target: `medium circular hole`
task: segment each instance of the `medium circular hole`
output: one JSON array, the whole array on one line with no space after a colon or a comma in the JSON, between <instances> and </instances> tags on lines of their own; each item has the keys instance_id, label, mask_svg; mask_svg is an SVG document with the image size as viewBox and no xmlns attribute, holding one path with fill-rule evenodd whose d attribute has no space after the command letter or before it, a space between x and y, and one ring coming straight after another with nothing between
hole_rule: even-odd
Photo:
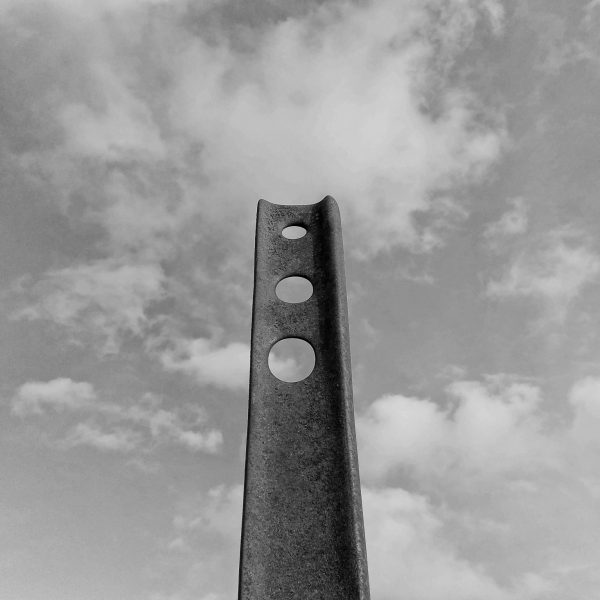
<instances>
[{"instance_id":1,"label":"medium circular hole","mask_svg":"<svg viewBox=\"0 0 600 600\"><path fill-rule=\"evenodd\" d=\"M291 239L298 239L304 237L308 231L304 227L298 226L290 226L283 229L282 234L284 238Z\"/></svg>"},{"instance_id":2,"label":"medium circular hole","mask_svg":"<svg viewBox=\"0 0 600 600\"><path fill-rule=\"evenodd\" d=\"M276 294L279 299L288 303L299 303L307 300L313 295L313 287L310 281L304 277L292 276L284 279L279 282L276 287Z\"/></svg>"},{"instance_id":3,"label":"medium circular hole","mask_svg":"<svg viewBox=\"0 0 600 600\"><path fill-rule=\"evenodd\" d=\"M308 377L314 369L315 363L315 354L311 345L304 340L297 338L286 338L273 345L269 354L268 363L272 374L279 379L285 382L298 382Z\"/></svg>"}]
</instances>

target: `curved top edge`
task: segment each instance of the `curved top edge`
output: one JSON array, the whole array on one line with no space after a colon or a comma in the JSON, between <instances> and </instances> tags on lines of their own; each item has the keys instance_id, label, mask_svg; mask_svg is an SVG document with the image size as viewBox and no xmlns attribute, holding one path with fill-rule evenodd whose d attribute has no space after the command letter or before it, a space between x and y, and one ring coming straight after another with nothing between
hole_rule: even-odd
<instances>
[{"instance_id":1,"label":"curved top edge","mask_svg":"<svg viewBox=\"0 0 600 600\"><path fill-rule=\"evenodd\" d=\"M297 208L316 207L329 205L338 206L336 201L331 195L327 195L319 201L315 203L309 204L279 204L271 202L262 198L258 202L258 206L265 205L273 207L284 208L291 208L289 209Z\"/></svg>"}]
</instances>

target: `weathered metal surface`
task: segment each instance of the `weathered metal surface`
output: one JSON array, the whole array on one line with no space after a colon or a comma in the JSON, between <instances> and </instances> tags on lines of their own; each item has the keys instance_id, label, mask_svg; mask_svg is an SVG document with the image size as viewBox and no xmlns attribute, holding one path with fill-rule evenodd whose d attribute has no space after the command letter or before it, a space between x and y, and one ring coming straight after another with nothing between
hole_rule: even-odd
<instances>
[{"instance_id":1,"label":"weathered metal surface","mask_svg":"<svg viewBox=\"0 0 600 600\"><path fill-rule=\"evenodd\" d=\"M369 600L369 591L354 423L348 325L341 227L338 207L333 198L327 197L317 204L285 206L259 201L257 216L250 395L239 593L239 600ZM311 375L298 383L286 383L273 376L268 366L269 351L276 342L287 337L300 337L313 345L317 363ZM276 283L288 276L302 276L312 281L314 293L306 302L295 304L282 302L275 294ZM289 240L281 235L283 228L300 224L308 233L300 239Z\"/></svg>"}]
</instances>

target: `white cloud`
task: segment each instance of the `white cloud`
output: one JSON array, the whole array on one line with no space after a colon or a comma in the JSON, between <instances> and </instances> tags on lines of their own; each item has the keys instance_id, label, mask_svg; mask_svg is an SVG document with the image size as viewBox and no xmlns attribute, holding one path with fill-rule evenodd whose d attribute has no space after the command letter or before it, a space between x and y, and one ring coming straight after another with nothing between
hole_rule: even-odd
<instances>
[{"instance_id":1,"label":"white cloud","mask_svg":"<svg viewBox=\"0 0 600 600\"><path fill-rule=\"evenodd\" d=\"M500 600L516 599L516 595L502 589L481 567L457 556L456 551L443 537L443 522L437 517L425 498L397 488L389 489L364 489L363 496L368 557L373 598L380 600L395 600L400 592L405 597L417 600L475 600L481 598Z\"/></svg>"},{"instance_id":2,"label":"white cloud","mask_svg":"<svg viewBox=\"0 0 600 600\"><path fill-rule=\"evenodd\" d=\"M20 386L13 397L11 403L13 413L19 416L38 415L49 409L60 411L89 409L93 407L96 397L96 393L92 385L87 382L77 382L67 378L58 378L47 382L36 381L28 382Z\"/></svg>"},{"instance_id":3,"label":"white cloud","mask_svg":"<svg viewBox=\"0 0 600 600\"><path fill-rule=\"evenodd\" d=\"M541 399L539 389L529 384L515 383L494 390L494 384L463 381L452 384L447 391L457 399L443 409L431 400L400 396L386 396L373 403L365 414L359 418L357 426L361 443L361 464L367 481L372 478L378 481L402 466L409 466L426 478L457 471L472 477L485 477L507 471L521 471L549 464L553 455L540 431L542 424L537 413Z\"/></svg>"},{"instance_id":4,"label":"white cloud","mask_svg":"<svg viewBox=\"0 0 600 600\"><path fill-rule=\"evenodd\" d=\"M575 407L577 415L584 418L587 422L591 417L593 420L600 419L600 379L592 377L587 377L576 382L571 390L569 398L571 405Z\"/></svg>"},{"instance_id":5,"label":"white cloud","mask_svg":"<svg viewBox=\"0 0 600 600\"><path fill-rule=\"evenodd\" d=\"M423 243L411 217L415 211L427 211L432 206L431 193L449 187L456 180L469 180L497 158L500 142L499 132L477 124L473 107L475 100L466 90L440 91L435 118L425 107L432 49L428 39L418 33L428 27L427 7L417 2L382 1L366 5L356 4L324 5L302 18L290 18L267 29L250 53L240 55L226 43L216 46L197 40L183 55L171 103L172 120L180 129L204 142L204 163L212 195L225 201L244 195L284 203L312 203L329 191L348 206L361 251L375 252L399 243L417 248ZM435 3L443 8L445 36L439 42L448 62L487 11L471 3Z\"/></svg>"},{"instance_id":6,"label":"white cloud","mask_svg":"<svg viewBox=\"0 0 600 600\"><path fill-rule=\"evenodd\" d=\"M381 598L393 598L393 592L422 567L411 564L413 560L431 564L431 580L443 582L452 569L461 574L450 589L459 598L494 597L515 599L574 600L594 594L599 582L596 572L600 562L600 544L593 532L600 523L597 508L600 486L598 432L600 428L600 379L587 377L574 384L568 398L573 411L570 419L548 410L539 387L499 375L483 382L458 381L447 388L451 401L442 408L428 399L389 396L376 401L357 421L362 478L369 486L365 492L365 509L370 557L375 559L374 590L381 586ZM421 591L415 587L414 598L442 598L444 592L428 582ZM371 514L370 500L377 502L377 520ZM475 591L478 585L490 585L489 594ZM390 556L398 559L395 574Z\"/></svg>"},{"instance_id":7,"label":"white cloud","mask_svg":"<svg viewBox=\"0 0 600 600\"><path fill-rule=\"evenodd\" d=\"M549 318L562 322L566 317L569 306L582 292L586 285L595 280L600 270L600 258L581 235L576 232L568 230L557 230L549 233L516 256L499 279L490 281L487 286L487 295L500 299L509 298L528 298L541 302Z\"/></svg>"},{"instance_id":8,"label":"white cloud","mask_svg":"<svg viewBox=\"0 0 600 600\"><path fill-rule=\"evenodd\" d=\"M175 433L177 440L183 445L194 451L204 451L213 454L220 450L223 442L223 436L221 432L216 430L212 430L206 433L202 433L195 431L177 429Z\"/></svg>"},{"instance_id":9,"label":"white cloud","mask_svg":"<svg viewBox=\"0 0 600 600\"><path fill-rule=\"evenodd\" d=\"M581 379L573 385L568 399L574 413L568 422L560 424L545 403L541 389L534 384L516 381L508 376L494 376L483 381L457 381L447 387L448 400L443 407L431 400L398 395L382 397L374 402L357 420L357 430L361 453L362 477L371 484L396 477L399 469L407 469L424 482L442 481L450 477L494 480L510 478L523 482L529 477L537 478L544 473L556 473L568 468L574 445L584 452L596 451L597 431L600 426L600 379L592 377Z\"/></svg>"},{"instance_id":10,"label":"white cloud","mask_svg":"<svg viewBox=\"0 0 600 600\"><path fill-rule=\"evenodd\" d=\"M201 384L205 384L231 389L247 388L249 379L250 352L248 344L234 342L222 347L215 347L210 340L200 338L193 340L175 339L172 344L160 352L160 362L167 371L183 372L192 376Z\"/></svg>"},{"instance_id":11,"label":"white cloud","mask_svg":"<svg viewBox=\"0 0 600 600\"><path fill-rule=\"evenodd\" d=\"M445 435L445 415L432 401L402 396L386 396L374 402L365 414L357 420L357 429L360 441L362 476L367 481L372 478L383 478L390 470L403 463L428 462L433 458L432 454L438 441Z\"/></svg>"}]
</instances>

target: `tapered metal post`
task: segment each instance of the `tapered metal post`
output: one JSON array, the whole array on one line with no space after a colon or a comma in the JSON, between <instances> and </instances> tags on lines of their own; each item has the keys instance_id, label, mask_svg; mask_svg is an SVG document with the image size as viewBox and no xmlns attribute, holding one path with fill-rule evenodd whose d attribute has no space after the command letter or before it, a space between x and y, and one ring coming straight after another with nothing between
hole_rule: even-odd
<instances>
[{"instance_id":1,"label":"tapered metal post","mask_svg":"<svg viewBox=\"0 0 600 600\"><path fill-rule=\"evenodd\" d=\"M340 215L336 202L329 196L317 204L286 206L259 201L257 215L249 413L239 591L239 600L369 600L369 593L353 410L348 324ZM268 364L269 351L276 342L287 337L301 338L312 344L316 357L315 369L307 378L297 383L282 382L271 374ZM276 283L288 276L303 276L312 282L314 293L306 302L295 304L282 302L275 294ZM285 239L281 231L292 224L304 227L308 232L301 239Z\"/></svg>"}]
</instances>

